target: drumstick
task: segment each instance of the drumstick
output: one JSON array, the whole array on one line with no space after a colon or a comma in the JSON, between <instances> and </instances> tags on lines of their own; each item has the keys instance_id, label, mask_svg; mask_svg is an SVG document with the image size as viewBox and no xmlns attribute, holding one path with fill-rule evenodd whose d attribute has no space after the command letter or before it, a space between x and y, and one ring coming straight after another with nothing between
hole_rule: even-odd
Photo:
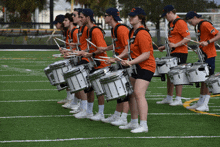
<instances>
[{"instance_id":1,"label":"drumstick","mask_svg":"<svg viewBox=\"0 0 220 147\"><path fill-rule=\"evenodd\" d=\"M220 49L220 45L218 43L214 43L219 47Z\"/></svg>"},{"instance_id":2,"label":"drumstick","mask_svg":"<svg viewBox=\"0 0 220 147\"><path fill-rule=\"evenodd\" d=\"M87 39L86 40L86 41L93 45L93 46L97 48L97 46Z\"/></svg>"},{"instance_id":3,"label":"drumstick","mask_svg":"<svg viewBox=\"0 0 220 147\"><path fill-rule=\"evenodd\" d=\"M60 57L64 55L60 54L54 54L51 56L56 57Z\"/></svg>"},{"instance_id":4,"label":"drumstick","mask_svg":"<svg viewBox=\"0 0 220 147\"><path fill-rule=\"evenodd\" d=\"M197 54L192 48L183 43L182 44L188 48L193 51Z\"/></svg>"},{"instance_id":5,"label":"drumstick","mask_svg":"<svg viewBox=\"0 0 220 147\"><path fill-rule=\"evenodd\" d=\"M107 61L103 59L93 58L94 60L103 61Z\"/></svg>"},{"instance_id":6,"label":"drumstick","mask_svg":"<svg viewBox=\"0 0 220 147\"><path fill-rule=\"evenodd\" d=\"M186 38L183 38L192 42L198 43L199 45L199 42Z\"/></svg>"},{"instance_id":7,"label":"drumstick","mask_svg":"<svg viewBox=\"0 0 220 147\"><path fill-rule=\"evenodd\" d=\"M48 42L56 31L56 29L54 29L54 30L46 42Z\"/></svg>"},{"instance_id":8,"label":"drumstick","mask_svg":"<svg viewBox=\"0 0 220 147\"><path fill-rule=\"evenodd\" d=\"M58 47L59 49L60 47L56 40L54 39L53 39Z\"/></svg>"},{"instance_id":9,"label":"drumstick","mask_svg":"<svg viewBox=\"0 0 220 147\"><path fill-rule=\"evenodd\" d=\"M64 41L60 39L55 37L55 39L56 39L64 43L70 44L69 43Z\"/></svg>"},{"instance_id":10,"label":"drumstick","mask_svg":"<svg viewBox=\"0 0 220 147\"><path fill-rule=\"evenodd\" d=\"M152 43L158 48L159 48L156 44L156 42L155 44L152 40Z\"/></svg>"},{"instance_id":11,"label":"drumstick","mask_svg":"<svg viewBox=\"0 0 220 147\"><path fill-rule=\"evenodd\" d=\"M63 50L72 51L69 49L63 48Z\"/></svg>"},{"instance_id":12,"label":"drumstick","mask_svg":"<svg viewBox=\"0 0 220 147\"><path fill-rule=\"evenodd\" d=\"M122 59L115 55L113 56L121 61L124 61ZM127 61L126 63L130 66L131 66Z\"/></svg>"},{"instance_id":13,"label":"drumstick","mask_svg":"<svg viewBox=\"0 0 220 147\"><path fill-rule=\"evenodd\" d=\"M100 56L98 57L109 59L111 57Z\"/></svg>"}]
</instances>

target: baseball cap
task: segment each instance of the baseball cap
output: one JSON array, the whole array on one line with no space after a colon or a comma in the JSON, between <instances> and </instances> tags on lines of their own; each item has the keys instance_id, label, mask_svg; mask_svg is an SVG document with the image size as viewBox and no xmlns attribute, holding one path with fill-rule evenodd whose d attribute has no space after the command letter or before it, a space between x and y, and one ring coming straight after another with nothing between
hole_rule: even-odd
<instances>
[{"instance_id":1,"label":"baseball cap","mask_svg":"<svg viewBox=\"0 0 220 147\"><path fill-rule=\"evenodd\" d=\"M58 15L55 17L55 21L53 21L53 24L57 24L58 22L61 23L63 22L65 18L64 15L60 15L62 14Z\"/></svg>"},{"instance_id":2,"label":"baseball cap","mask_svg":"<svg viewBox=\"0 0 220 147\"><path fill-rule=\"evenodd\" d=\"M174 5L168 5L164 7L163 12L164 12L161 17L163 17L169 12L175 9L173 6Z\"/></svg>"},{"instance_id":3,"label":"baseball cap","mask_svg":"<svg viewBox=\"0 0 220 147\"><path fill-rule=\"evenodd\" d=\"M186 14L185 19L187 20L191 19L195 16L198 18L202 17L202 15L198 15L195 11L190 11Z\"/></svg>"},{"instance_id":4,"label":"baseball cap","mask_svg":"<svg viewBox=\"0 0 220 147\"><path fill-rule=\"evenodd\" d=\"M93 19L94 14L92 10L87 8L85 9L83 9L82 12L84 14L87 16L91 16L90 17L93 22L95 22L94 17Z\"/></svg>"},{"instance_id":5,"label":"baseball cap","mask_svg":"<svg viewBox=\"0 0 220 147\"><path fill-rule=\"evenodd\" d=\"M132 8L131 12L127 15L131 16L135 16L140 14L145 15L146 15L146 14L143 9L138 7L133 7L135 8Z\"/></svg>"},{"instance_id":6,"label":"baseball cap","mask_svg":"<svg viewBox=\"0 0 220 147\"><path fill-rule=\"evenodd\" d=\"M119 17L119 13L118 9L114 8L110 8L106 10L106 12L108 15L112 15L113 18L118 21L121 21L121 18Z\"/></svg>"}]
</instances>

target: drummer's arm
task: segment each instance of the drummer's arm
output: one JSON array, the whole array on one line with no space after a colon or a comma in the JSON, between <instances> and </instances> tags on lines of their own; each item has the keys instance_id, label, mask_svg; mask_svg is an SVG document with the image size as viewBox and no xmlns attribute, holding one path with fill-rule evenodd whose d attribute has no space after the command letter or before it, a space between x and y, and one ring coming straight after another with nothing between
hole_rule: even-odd
<instances>
[{"instance_id":1,"label":"drummer's arm","mask_svg":"<svg viewBox=\"0 0 220 147\"><path fill-rule=\"evenodd\" d=\"M128 56L128 46L125 46L125 48L121 54L117 56L120 58L123 59L123 58L127 58ZM117 58L116 62L118 60Z\"/></svg>"},{"instance_id":2,"label":"drummer's arm","mask_svg":"<svg viewBox=\"0 0 220 147\"><path fill-rule=\"evenodd\" d=\"M99 50L103 52L106 51L113 50L113 45L109 45L111 46L103 47L97 47L97 50Z\"/></svg>"},{"instance_id":3,"label":"drummer's arm","mask_svg":"<svg viewBox=\"0 0 220 147\"><path fill-rule=\"evenodd\" d=\"M183 45L184 44L185 44L189 42L191 38L190 35L187 36L183 38L187 38L188 39L184 39L179 42L174 44L175 43L169 43L169 47L171 48L175 48Z\"/></svg>"},{"instance_id":4,"label":"drummer's arm","mask_svg":"<svg viewBox=\"0 0 220 147\"><path fill-rule=\"evenodd\" d=\"M142 53L139 57L138 55L138 57L131 61L129 61L129 64L132 65L140 63L146 60L150 57L150 51Z\"/></svg>"}]
</instances>

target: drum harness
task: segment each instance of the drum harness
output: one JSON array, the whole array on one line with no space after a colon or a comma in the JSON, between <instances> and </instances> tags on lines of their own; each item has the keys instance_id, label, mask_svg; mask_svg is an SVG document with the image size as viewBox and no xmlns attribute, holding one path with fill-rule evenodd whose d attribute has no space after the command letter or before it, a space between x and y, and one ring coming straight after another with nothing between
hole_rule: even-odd
<instances>
[{"instance_id":1,"label":"drum harness","mask_svg":"<svg viewBox=\"0 0 220 147\"><path fill-rule=\"evenodd\" d=\"M116 56L119 56L117 55L116 55L115 50L116 49L120 49L120 47L116 48L116 41L118 41L117 36L117 31L118 27L123 26L127 27L130 31L130 29L127 25L123 24L119 24L115 26L114 31L114 35L113 32L113 27L111 30L112 39L113 51L113 57ZM122 66L119 61L117 63L118 67L121 67L122 69Z\"/></svg>"},{"instance_id":2,"label":"drum harness","mask_svg":"<svg viewBox=\"0 0 220 147\"><path fill-rule=\"evenodd\" d=\"M97 26L93 26L90 30L88 28L87 31L88 40L91 41L92 41L92 31L96 28L100 29L103 34L104 37L105 35L105 34L104 30ZM89 58L88 58L93 67L97 67L97 65L93 58L93 57ZM87 52L89 52L90 48L91 45L87 42Z\"/></svg>"},{"instance_id":3,"label":"drum harness","mask_svg":"<svg viewBox=\"0 0 220 147\"><path fill-rule=\"evenodd\" d=\"M128 46L128 56L130 61L134 59L131 58L131 54L130 56L131 52L130 45L134 43L136 36L137 35L139 31L144 30L148 32L150 34L149 32L150 31L144 28L138 28L134 33L132 38L131 39L132 30L133 32L134 28L132 28L129 33ZM132 66L133 73L137 74L137 71L136 66Z\"/></svg>"}]
</instances>

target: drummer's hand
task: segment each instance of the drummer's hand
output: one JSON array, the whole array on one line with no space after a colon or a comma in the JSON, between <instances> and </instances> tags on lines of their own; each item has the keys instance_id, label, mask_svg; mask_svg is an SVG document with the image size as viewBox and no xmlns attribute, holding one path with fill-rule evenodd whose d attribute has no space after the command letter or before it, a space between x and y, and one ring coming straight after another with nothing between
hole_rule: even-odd
<instances>
[{"instance_id":1,"label":"drummer's hand","mask_svg":"<svg viewBox=\"0 0 220 147\"><path fill-rule=\"evenodd\" d=\"M76 46L76 43L71 42L71 43L68 44L73 48L77 47Z\"/></svg>"},{"instance_id":2,"label":"drummer's hand","mask_svg":"<svg viewBox=\"0 0 220 147\"><path fill-rule=\"evenodd\" d=\"M87 52L83 51L76 51L73 53L77 53L77 56L85 56L83 55Z\"/></svg>"},{"instance_id":3,"label":"drummer's hand","mask_svg":"<svg viewBox=\"0 0 220 147\"><path fill-rule=\"evenodd\" d=\"M108 47L97 47L97 51L98 50L102 52L105 52L107 48Z\"/></svg>"},{"instance_id":4,"label":"drummer's hand","mask_svg":"<svg viewBox=\"0 0 220 147\"><path fill-rule=\"evenodd\" d=\"M111 64L116 62L115 58L110 58L104 62L107 64Z\"/></svg>"},{"instance_id":5,"label":"drummer's hand","mask_svg":"<svg viewBox=\"0 0 220 147\"><path fill-rule=\"evenodd\" d=\"M130 61L126 60L122 60L121 63L123 66L131 66L131 65Z\"/></svg>"},{"instance_id":6,"label":"drummer's hand","mask_svg":"<svg viewBox=\"0 0 220 147\"><path fill-rule=\"evenodd\" d=\"M157 49L161 52L163 52L163 51L165 48L165 46L161 46Z\"/></svg>"},{"instance_id":7,"label":"drummer's hand","mask_svg":"<svg viewBox=\"0 0 220 147\"><path fill-rule=\"evenodd\" d=\"M60 54L62 52L62 48L60 46L59 48Z\"/></svg>"},{"instance_id":8,"label":"drummer's hand","mask_svg":"<svg viewBox=\"0 0 220 147\"><path fill-rule=\"evenodd\" d=\"M176 48L177 46L177 45L173 43L169 43L169 47L172 48Z\"/></svg>"},{"instance_id":9,"label":"drummer's hand","mask_svg":"<svg viewBox=\"0 0 220 147\"><path fill-rule=\"evenodd\" d=\"M87 53L87 51L84 55L84 57L88 58L92 57L92 53Z\"/></svg>"},{"instance_id":10,"label":"drummer's hand","mask_svg":"<svg viewBox=\"0 0 220 147\"><path fill-rule=\"evenodd\" d=\"M207 41L203 41L198 44L202 46L207 46L208 44L208 42Z\"/></svg>"}]
</instances>

